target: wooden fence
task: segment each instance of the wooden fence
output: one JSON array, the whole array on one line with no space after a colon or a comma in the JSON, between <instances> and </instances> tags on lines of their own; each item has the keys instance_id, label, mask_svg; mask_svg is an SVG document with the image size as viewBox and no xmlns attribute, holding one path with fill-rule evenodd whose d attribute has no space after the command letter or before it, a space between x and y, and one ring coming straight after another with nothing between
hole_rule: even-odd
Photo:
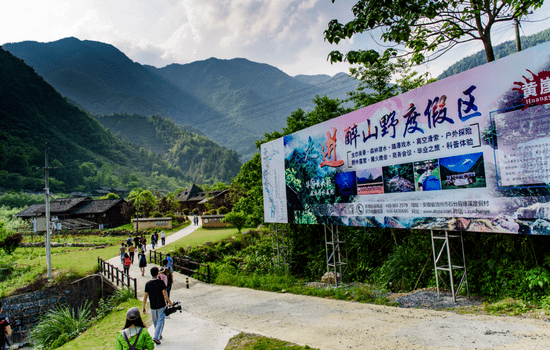
<instances>
[{"instance_id":1,"label":"wooden fence","mask_svg":"<svg viewBox=\"0 0 550 350\"><path fill-rule=\"evenodd\" d=\"M98 257L98 264L100 268L100 272L105 275L107 279L110 279L114 284L115 280L118 287L120 285L129 289L134 289L134 296L137 300L137 282L136 278L133 278L126 274L117 267L109 263Z\"/></svg>"},{"instance_id":2,"label":"wooden fence","mask_svg":"<svg viewBox=\"0 0 550 350\"><path fill-rule=\"evenodd\" d=\"M192 276L196 275L198 279L204 278L207 283L210 283L210 270L209 265L202 264L198 262L189 259L177 257L172 257L173 261L173 265L172 266L173 270L181 273L191 277ZM162 266L162 262L167 256L161 252L150 250L149 253L149 261Z\"/></svg>"}]
</instances>

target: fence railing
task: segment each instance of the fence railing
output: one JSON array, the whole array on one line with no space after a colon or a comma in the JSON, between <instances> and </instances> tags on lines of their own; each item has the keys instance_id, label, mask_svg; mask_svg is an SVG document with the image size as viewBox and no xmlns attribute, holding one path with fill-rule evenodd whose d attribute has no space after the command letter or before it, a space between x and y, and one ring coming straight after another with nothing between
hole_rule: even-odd
<instances>
[{"instance_id":1,"label":"fence railing","mask_svg":"<svg viewBox=\"0 0 550 350\"><path fill-rule=\"evenodd\" d=\"M106 278L111 280L114 284L116 280L116 286L122 285L120 286L126 287L134 290L134 296L137 300L137 282L136 278L133 278L126 274L121 270L117 267L109 263L98 257L98 264L100 268L100 273L103 273L106 277Z\"/></svg>"},{"instance_id":2,"label":"fence railing","mask_svg":"<svg viewBox=\"0 0 550 350\"><path fill-rule=\"evenodd\" d=\"M207 283L210 283L210 269L209 265L202 264L193 260L184 258L176 257L172 257L173 261L173 265L172 266L173 270L181 273L191 277L192 276L196 275L197 279L201 280L201 277L204 278ZM162 262L167 256L161 252L150 250L149 253L149 261L162 266Z\"/></svg>"}]
</instances>

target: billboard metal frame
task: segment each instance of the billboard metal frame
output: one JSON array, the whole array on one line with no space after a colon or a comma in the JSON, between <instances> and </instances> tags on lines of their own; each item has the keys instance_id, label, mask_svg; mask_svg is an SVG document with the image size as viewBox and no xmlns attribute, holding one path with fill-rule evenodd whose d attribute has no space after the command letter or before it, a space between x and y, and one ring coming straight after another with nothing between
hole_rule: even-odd
<instances>
[{"instance_id":1,"label":"billboard metal frame","mask_svg":"<svg viewBox=\"0 0 550 350\"><path fill-rule=\"evenodd\" d=\"M451 234L447 231L444 231L444 234L434 234L434 230L430 230L431 236L434 266L438 296L440 296L440 290L439 286L440 272L448 272L450 281L448 285L443 278L442 281L447 287L451 289L451 293L454 301L456 302L456 298L462 287L465 286L466 288L468 299L469 297L469 289L468 285L467 272L462 232L458 231L458 234ZM458 256L462 258L462 265L453 265L451 257L451 250L453 250ZM460 245L461 251L459 252L453 247L451 245L451 239L460 240ZM458 285L455 287L454 271L462 271ZM448 257L446 265L442 260L444 251ZM439 244L440 241L442 245L436 248ZM437 255L436 257L436 251L439 251Z\"/></svg>"}]
</instances>

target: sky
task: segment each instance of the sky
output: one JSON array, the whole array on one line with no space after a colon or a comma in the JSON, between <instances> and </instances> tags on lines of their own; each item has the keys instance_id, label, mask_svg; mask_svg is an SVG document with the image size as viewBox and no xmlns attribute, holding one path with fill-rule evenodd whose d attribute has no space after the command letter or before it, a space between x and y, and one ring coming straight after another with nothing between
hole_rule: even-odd
<instances>
[{"instance_id":1,"label":"sky","mask_svg":"<svg viewBox=\"0 0 550 350\"><path fill-rule=\"evenodd\" d=\"M172 63L184 64L210 58L229 59L240 57L253 61L273 65L291 76L323 74L333 75L339 72L348 72L349 64L345 63L330 64L327 60L329 52L336 49L340 50L380 48L375 41L376 35L363 34L334 46L324 41L323 32L331 19L338 19L341 23L353 19L351 8L355 1L331 0L103 0L19 0L14 1L2 1L0 5L0 44L30 40L41 42L49 42L72 36L82 40L91 40L112 44L136 62L162 67ZM450 65L459 59L483 49L481 42L462 46L433 62L417 69L422 72L429 71L434 78ZM522 22L522 35L529 35L550 27L550 5L550 0L526 19L533 22ZM511 22L495 28L492 33L494 45L514 38L514 29Z\"/></svg>"}]
</instances>

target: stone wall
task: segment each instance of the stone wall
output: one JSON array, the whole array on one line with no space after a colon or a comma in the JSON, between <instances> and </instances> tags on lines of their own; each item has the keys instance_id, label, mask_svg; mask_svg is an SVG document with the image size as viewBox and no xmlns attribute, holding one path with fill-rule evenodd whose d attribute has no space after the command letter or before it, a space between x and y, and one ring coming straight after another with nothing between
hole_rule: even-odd
<instances>
[{"instance_id":1,"label":"stone wall","mask_svg":"<svg viewBox=\"0 0 550 350\"><path fill-rule=\"evenodd\" d=\"M98 306L100 298L112 295L117 288L109 281L97 273L63 286L58 286L46 288L38 291L10 297L2 300L3 308L3 314L9 317L12 329L12 334L11 339L14 344L22 341L27 338L31 328L38 323L40 316L56 306L65 304L73 308L79 308L84 301L92 301L94 309Z\"/></svg>"}]
</instances>

